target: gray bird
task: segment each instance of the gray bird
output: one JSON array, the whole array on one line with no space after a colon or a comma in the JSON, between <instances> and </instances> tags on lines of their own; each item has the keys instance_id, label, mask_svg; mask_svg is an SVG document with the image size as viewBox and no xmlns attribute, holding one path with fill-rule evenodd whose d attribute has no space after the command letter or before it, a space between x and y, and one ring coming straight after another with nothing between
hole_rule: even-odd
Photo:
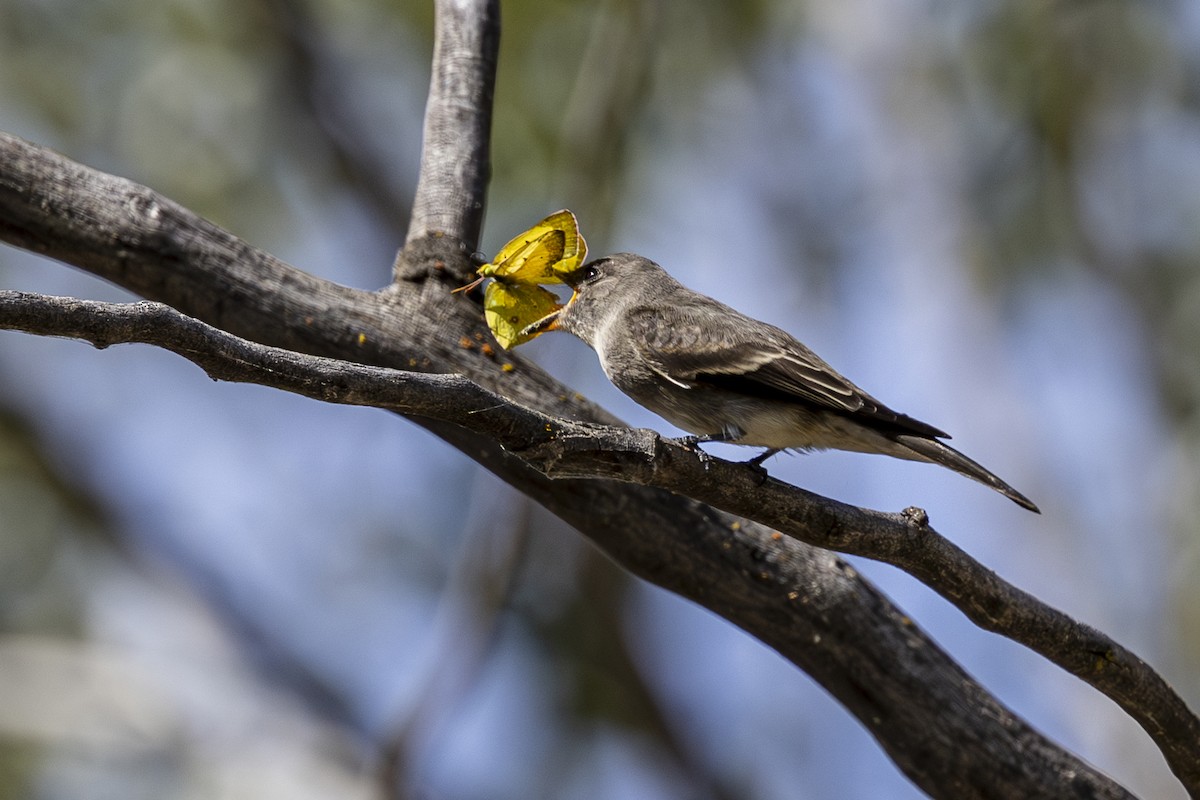
<instances>
[{"instance_id":1,"label":"gray bird","mask_svg":"<svg viewBox=\"0 0 1200 800\"><path fill-rule=\"evenodd\" d=\"M992 473L938 439L951 438L940 429L890 409L845 378L787 332L747 316L711 298L684 287L654 262L635 254L621 253L587 263L566 279L575 291L567 305L527 328L529 333L560 329L576 335L596 351L605 373L614 385L637 402L694 435L688 442L727 442L768 448L748 463L758 464L778 451L835 449L871 453L939 464L989 486L1025 508L1040 513L1035 504Z\"/></svg>"}]
</instances>

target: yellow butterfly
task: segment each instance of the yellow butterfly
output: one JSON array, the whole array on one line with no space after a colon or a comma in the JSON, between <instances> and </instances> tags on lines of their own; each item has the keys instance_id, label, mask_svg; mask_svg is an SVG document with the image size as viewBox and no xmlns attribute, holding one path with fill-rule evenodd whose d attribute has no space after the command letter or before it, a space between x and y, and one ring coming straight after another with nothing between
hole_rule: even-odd
<instances>
[{"instance_id":1,"label":"yellow butterfly","mask_svg":"<svg viewBox=\"0 0 1200 800\"><path fill-rule=\"evenodd\" d=\"M501 345L507 349L530 340L540 334L519 336L523 328L561 306L556 297L537 284L564 283L562 276L576 270L587 256L586 242L580 234L575 216L567 209L552 214L502 247L493 261L484 264L476 271L480 278L454 291L459 292L471 290L488 277L495 278L484 293L485 320Z\"/></svg>"},{"instance_id":2,"label":"yellow butterfly","mask_svg":"<svg viewBox=\"0 0 1200 800\"><path fill-rule=\"evenodd\" d=\"M579 268L587 252L586 242L580 234L575 216L567 209L552 214L528 230L508 242L498 253L493 261L483 265L477 272L482 277L494 277L512 283L542 284L564 282L560 276Z\"/></svg>"},{"instance_id":3,"label":"yellow butterfly","mask_svg":"<svg viewBox=\"0 0 1200 800\"><path fill-rule=\"evenodd\" d=\"M499 344L507 350L535 338L539 333L521 335L523 329L561 307L559 300L552 292L534 284L509 284L498 280L491 283L485 292L484 305L485 320Z\"/></svg>"}]
</instances>

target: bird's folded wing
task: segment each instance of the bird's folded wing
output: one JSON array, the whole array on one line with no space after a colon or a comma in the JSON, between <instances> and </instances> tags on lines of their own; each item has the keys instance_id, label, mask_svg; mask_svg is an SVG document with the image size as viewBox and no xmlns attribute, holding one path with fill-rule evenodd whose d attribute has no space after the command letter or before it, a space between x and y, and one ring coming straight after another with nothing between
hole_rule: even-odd
<instances>
[{"instance_id":1,"label":"bird's folded wing","mask_svg":"<svg viewBox=\"0 0 1200 800\"><path fill-rule=\"evenodd\" d=\"M842 414L888 432L914 434L927 437L950 438L946 433L914 418L893 411L840 375L814 353L785 332L752 320L746 330L730 327L714 331L702 324L683 322L667 327L661 323L661 316L648 311L629 315L632 337L647 363L663 377L681 386L710 386L764 399L805 404L816 409Z\"/></svg>"}]
</instances>

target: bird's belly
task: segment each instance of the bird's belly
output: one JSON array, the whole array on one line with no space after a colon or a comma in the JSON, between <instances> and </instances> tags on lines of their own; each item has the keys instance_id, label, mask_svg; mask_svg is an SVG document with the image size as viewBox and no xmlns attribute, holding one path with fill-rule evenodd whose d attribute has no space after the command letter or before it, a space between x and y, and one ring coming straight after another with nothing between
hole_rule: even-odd
<instances>
[{"instance_id":1,"label":"bird's belly","mask_svg":"<svg viewBox=\"0 0 1200 800\"><path fill-rule=\"evenodd\" d=\"M817 416L794 408L780 405L775 407L756 407L739 409L733 414L742 433L736 440L740 444L769 447L810 449L824 447L825 427Z\"/></svg>"}]
</instances>

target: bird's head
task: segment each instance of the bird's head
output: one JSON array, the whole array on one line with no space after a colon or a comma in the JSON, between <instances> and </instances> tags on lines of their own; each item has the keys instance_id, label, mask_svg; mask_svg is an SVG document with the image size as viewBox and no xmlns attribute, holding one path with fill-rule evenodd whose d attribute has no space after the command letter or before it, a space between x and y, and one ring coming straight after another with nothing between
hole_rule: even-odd
<instances>
[{"instance_id":1,"label":"bird's head","mask_svg":"<svg viewBox=\"0 0 1200 800\"><path fill-rule=\"evenodd\" d=\"M674 280L655 262L633 253L619 253L588 262L562 278L574 291L566 305L527 327L523 333L536 334L552 330L565 330L590 343L599 329L632 303L651 300L665 287L674 284Z\"/></svg>"}]
</instances>

